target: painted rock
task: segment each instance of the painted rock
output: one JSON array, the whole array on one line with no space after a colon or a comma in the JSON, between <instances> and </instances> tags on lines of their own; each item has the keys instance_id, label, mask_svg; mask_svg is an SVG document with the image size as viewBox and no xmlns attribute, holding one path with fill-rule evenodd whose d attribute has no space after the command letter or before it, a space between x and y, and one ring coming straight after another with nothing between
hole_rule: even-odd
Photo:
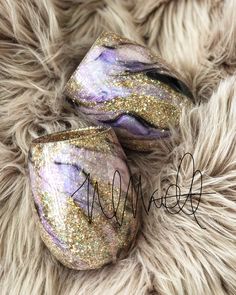
<instances>
[{"instance_id":1,"label":"painted rock","mask_svg":"<svg viewBox=\"0 0 236 295\"><path fill-rule=\"evenodd\" d=\"M102 33L96 41L69 80L65 88L66 95L75 102L80 111L86 115L89 120L95 124L107 124L113 127L122 145L131 149L145 151L152 150L159 139L170 136L169 126L178 126L181 111L184 106L190 106L192 96L189 90L182 80L181 76L169 65L159 57L152 54L150 50L145 47L113 33Z\"/></svg>"},{"instance_id":2,"label":"painted rock","mask_svg":"<svg viewBox=\"0 0 236 295\"><path fill-rule=\"evenodd\" d=\"M39 227L42 239L51 252L61 263L70 268L82 270L99 268L126 256L134 243L139 224L138 211L134 209L137 199L131 185L129 186L130 175L126 162L126 158L113 130L101 127L91 127L85 129L66 131L43 136L33 141L29 155L29 168L36 220Z\"/></svg>"}]
</instances>

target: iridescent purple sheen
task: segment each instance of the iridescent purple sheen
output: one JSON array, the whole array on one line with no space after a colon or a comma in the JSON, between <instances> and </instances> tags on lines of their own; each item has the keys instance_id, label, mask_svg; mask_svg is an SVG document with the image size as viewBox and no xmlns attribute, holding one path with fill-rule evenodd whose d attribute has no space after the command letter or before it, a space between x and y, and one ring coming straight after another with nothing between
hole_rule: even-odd
<instances>
[{"instance_id":1,"label":"iridescent purple sheen","mask_svg":"<svg viewBox=\"0 0 236 295\"><path fill-rule=\"evenodd\" d=\"M193 97L187 87L182 81L180 75L169 65L160 58L153 55L148 48L126 39L112 33L103 33L97 40L88 52L68 82L65 89L67 96L75 101L80 111L86 115L88 119L95 124L104 123L114 127L121 143L125 144L132 145L132 139L140 141L145 140L146 143L153 144L156 140L171 135L168 130L170 123L177 120L166 116L166 121L160 126L158 118L158 105L164 102L171 108L180 109L182 104L185 105L188 98ZM149 97L156 102L156 108L150 111L157 113L156 118L151 120L148 111L145 117L141 106L149 103ZM115 104L116 101L129 100L131 106L131 110L124 104ZM114 108L107 108L107 102L113 104ZM146 101L139 101L140 97L145 97ZM136 106L140 106L139 110ZM173 113L169 110L169 114Z\"/></svg>"},{"instance_id":2,"label":"iridescent purple sheen","mask_svg":"<svg viewBox=\"0 0 236 295\"><path fill-rule=\"evenodd\" d=\"M80 149L73 145L65 143L58 153L53 156L55 157L50 156L50 161L47 161L46 165L41 167L38 171L38 175L36 176L31 163L29 164L33 190L37 209L40 219L45 229L54 239L58 246L64 248L64 242L55 237L52 228L48 223L44 216L45 210L39 197L35 188L40 187L41 194L47 194L51 196L52 210L58 210L57 219L59 220L64 218L66 213L65 209L66 207L67 197L72 196L74 200L80 208L84 210L84 214L88 216L87 211L88 206L92 207L92 200L91 195L88 203L87 194L87 187L84 186L77 192L78 187L86 180L86 176L82 173L81 174L82 168L79 166L88 167L88 161L89 163L89 169L87 172L91 173L95 177L97 176L97 172L99 170L104 179L109 179L111 182L114 171L111 174L108 168L104 165L98 169L97 166L97 160L104 163L104 153L93 152L93 158L95 155L96 161L95 163L90 157L90 152ZM93 217L97 214L101 214L101 208L96 198L93 207ZM48 143L44 148L42 156L47 160L47 154L53 149L52 144ZM111 164L114 160L108 156L105 157L110 160ZM121 170L121 166L118 164L117 169ZM81 159L78 164L75 159ZM90 191L92 188L91 183L90 185ZM35 179L37 179L37 184L35 183Z\"/></svg>"},{"instance_id":3,"label":"iridescent purple sheen","mask_svg":"<svg viewBox=\"0 0 236 295\"><path fill-rule=\"evenodd\" d=\"M133 116L125 114L117 118L116 120L112 121L107 121L105 122L111 126L111 127L128 129L132 134L154 138L154 137L158 139L163 138L169 136L169 131L167 130L163 131L153 128L152 128L146 124L141 124L139 120Z\"/></svg>"},{"instance_id":4,"label":"iridescent purple sheen","mask_svg":"<svg viewBox=\"0 0 236 295\"><path fill-rule=\"evenodd\" d=\"M130 246L137 232L138 226L138 220L134 218L131 208L131 200L128 195L126 204L128 209L125 216L125 221L119 229L112 206L112 182L115 190L119 190L119 182L113 182L114 172L118 171L122 178L120 204L124 204L130 177L124 153L112 129L92 128L85 131L87 136L83 140L73 137L69 140L65 140L63 131L59 137L63 140L55 141L50 139L55 135L50 135L37 139L32 146L29 159L29 168L33 197L38 218L41 225L41 235L45 243L55 256L65 265L77 269L85 269L98 268L105 264L116 260L120 253ZM108 253L102 254L99 248L91 249L91 238L93 244L103 246ZM96 140L90 144L91 130L97 131ZM88 232L83 232L80 225L84 226ZM105 132L103 140L99 133ZM94 191L96 182L99 189ZM80 130L74 132L80 136ZM89 242L84 238L87 234ZM87 256L86 252L90 253L90 257ZM91 225L88 224L91 217ZM81 246L84 250L80 252ZM92 237L90 231L94 233ZM66 135L71 133L67 131Z\"/></svg>"},{"instance_id":5,"label":"iridescent purple sheen","mask_svg":"<svg viewBox=\"0 0 236 295\"><path fill-rule=\"evenodd\" d=\"M117 48L111 49L105 47L99 48L95 48L87 54L86 59L80 65L75 74L75 79L80 82L81 86L87 91L85 92L81 91L78 98L82 101L104 102L105 101L111 100L117 97L126 97L133 93L137 93L145 95L151 95L156 96L158 94L156 85L137 85L131 89L126 87L112 85L112 87L106 85L106 81L112 80L119 75L120 82L126 82L126 76L132 73L136 73L140 72L144 73L158 69L158 65L153 62L148 56L146 48L136 45L125 45ZM167 94L164 89L163 97ZM132 60L129 55L133 56Z\"/></svg>"}]
</instances>

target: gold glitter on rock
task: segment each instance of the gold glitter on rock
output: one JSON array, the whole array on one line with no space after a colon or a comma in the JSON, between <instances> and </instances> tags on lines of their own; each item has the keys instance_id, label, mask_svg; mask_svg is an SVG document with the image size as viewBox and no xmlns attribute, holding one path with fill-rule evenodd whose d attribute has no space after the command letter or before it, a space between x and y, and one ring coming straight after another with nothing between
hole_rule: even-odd
<instances>
[{"instance_id":1,"label":"gold glitter on rock","mask_svg":"<svg viewBox=\"0 0 236 295\"><path fill-rule=\"evenodd\" d=\"M148 122L159 128L168 128L170 124L177 124L180 114L180 110L174 105L164 101L157 101L156 97L144 95L133 94L128 97L124 98L116 98L106 102L98 108L102 111L116 111L117 116L124 113L137 115L141 117ZM90 108L94 104L89 103Z\"/></svg>"},{"instance_id":2,"label":"gold glitter on rock","mask_svg":"<svg viewBox=\"0 0 236 295\"><path fill-rule=\"evenodd\" d=\"M48 248L59 261L66 266L75 269L95 269L124 257L131 246L137 233L139 223L138 219L134 219L131 208L131 195L127 194L127 202L125 189L122 185L121 195L119 195L119 187L112 187L113 165L114 163L114 172L121 165L121 176L129 177L128 168L124 165L125 155L119 145L114 132L111 128L91 127L49 134L34 140L31 149L30 166L31 176L34 184L32 188L34 197L35 205L34 211L37 217L37 221L42 239ZM76 172L77 178L70 177L70 170L57 170L58 164L68 166L83 165L83 169L89 169L90 163L95 171L91 171L89 204L91 210L93 194L93 188L97 182L100 202L96 193L92 215L88 215L84 202L84 195L80 192L76 193L76 197L67 193L81 184L76 182L84 179L80 178L82 169ZM109 161L109 170L102 174L100 168L103 162L94 165L98 155L102 157L106 168L106 159L115 159L115 163ZM117 210L116 215L119 222L124 221L120 227L114 215L114 206ZM101 206L107 216L103 215ZM114 205L112 205L112 190ZM86 157L82 155L86 150ZM123 207L126 202L126 208Z\"/></svg>"},{"instance_id":3,"label":"gold glitter on rock","mask_svg":"<svg viewBox=\"0 0 236 295\"><path fill-rule=\"evenodd\" d=\"M191 94L184 82L180 74L169 64L159 56L154 54L147 48L135 42L114 33L103 32L96 40L67 83L65 90L66 95L74 101L79 108L89 119L98 124L101 122L113 126L122 145L131 149L143 151L152 150L160 139L171 135L168 131L170 125L178 126L180 117L183 107L191 107L192 103L190 98ZM159 137L160 133L160 129L166 130L166 133ZM143 127L141 132L137 126ZM124 120L119 118L124 114ZM126 126L124 122L128 122Z\"/></svg>"}]
</instances>

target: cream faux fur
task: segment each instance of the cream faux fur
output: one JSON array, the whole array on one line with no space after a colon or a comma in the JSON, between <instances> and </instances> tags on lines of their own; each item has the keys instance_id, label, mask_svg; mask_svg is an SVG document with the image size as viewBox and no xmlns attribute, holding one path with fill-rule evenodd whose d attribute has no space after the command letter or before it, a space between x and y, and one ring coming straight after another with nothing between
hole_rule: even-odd
<instances>
[{"instance_id":1,"label":"cream faux fur","mask_svg":"<svg viewBox=\"0 0 236 295\"><path fill-rule=\"evenodd\" d=\"M136 295L151 294L186 295L236 294L236 90L236 81L234 75L236 67L236 0L208 0L203 1L136 0L5 0L0 2L0 257L0 295L112 295L119 294ZM158 188L157 196L161 196L170 184L174 183L180 159L187 151L193 155L196 169L201 170L203 177L203 193L196 216L202 229L193 217L183 213L171 214L165 210L152 207L148 215L143 211L141 230L132 253L124 260L95 271L73 271L62 266L53 258L42 242L34 222L30 205L31 195L27 167L27 155L31 140L40 134L83 126L87 123L63 97L63 88L68 78L95 39L102 30L114 31L148 46L180 70L195 96L196 106L189 112L184 112L181 119L180 130L175 131L172 141L164 142L151 154L128 153L129 163L133 173L142 174L144 195L147 202L154 189ZM183 192L187 193L192 177L192 168L190 158L185 157L179 173L179 185ZM200 175L196 174L193 185L195 192L200 186ZM197 196L193 196L193 206L197 206ZM191 213L190 202L186 208L187 213ZM174 186L168 193L175 194ZM168 206L175 203L169 200Z\"/></svg>"}]
</instances>

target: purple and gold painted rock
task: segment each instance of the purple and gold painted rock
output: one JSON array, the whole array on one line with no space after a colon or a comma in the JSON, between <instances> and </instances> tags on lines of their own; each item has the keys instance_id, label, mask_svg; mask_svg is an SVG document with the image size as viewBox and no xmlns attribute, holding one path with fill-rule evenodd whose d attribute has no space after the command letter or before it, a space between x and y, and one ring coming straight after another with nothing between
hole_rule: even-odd
<instances>
[{"instance_id":1,"label":"purple and gold painted rock","mask_svg":"<svg viewBox=\"0 0 236 295\"><path fill-rule=\"evenodd\" d=\"M107 124L113 127L120 141L124 146L132 149L145 151L153 149L158 139L170 136L169 125L177 126L179 121L180 114L183 106L191 105L189 98L192 98L190 91L182 81L181 76L169 65L159 57L153 55L150 50L136 43L112 33L103 33L96 41L69 80L66 86L65 91L66 95L76 103L80 110L95 124Z\"/></svg>"},{"instance_id":2,"label":"purple and gold painted rock","mask_svg":"<svg viewBox=\"0 0 236 295\"><path fill-rule=\"evenodd\" d=\"M37 221L42 239L51 252L61 263L70 268L81 270L99 268L106 264L113 262L126 256L134 241L139 226L138 215L139 208L135 211L137 198L133 190L128 189L130 177L125 155L119 143L113 130L101 127L90 127L85 129L66 131L47 135L34 140L31 147L29 157L29 167L32 191ZM120 174L115 174L116 170Z\"/></svg>"}]
</instances>

